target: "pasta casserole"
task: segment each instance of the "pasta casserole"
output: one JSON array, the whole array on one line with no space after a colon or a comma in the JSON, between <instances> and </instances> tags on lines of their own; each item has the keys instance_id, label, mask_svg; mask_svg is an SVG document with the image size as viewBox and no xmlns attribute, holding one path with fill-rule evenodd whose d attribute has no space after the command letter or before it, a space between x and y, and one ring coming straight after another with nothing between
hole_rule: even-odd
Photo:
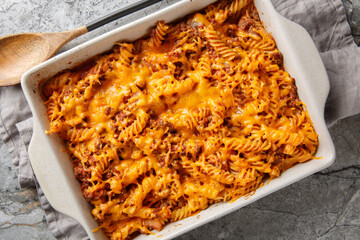
<instances>
[{"instance_id":1,"label":"pasta casserole","mask_svg":"<svg viewBox=\"0 0 360 240\"><path fill-rule=\"evenodd\" d=\"M318 137L303 102L299 99L294 79L284 70L282 55L277 48L274 39L264 28L252 0L221 0L177 23L169 24L159 21L150 35L132 42L118 42L110 51L92 58L76 68L59 73L46 82L43 88L50 125L49 133L57 133L65 141L73 166L74 175L79 180L83 194L93 207L92 213L103 231L112 239L125 239L139 233L150 234L152 229L161 230L164 225L193 215L214 203L234 200L252 192L263 185L266 180L275 178L295 164L313 159L318 147Z\"/></svg>"}]
</instances>

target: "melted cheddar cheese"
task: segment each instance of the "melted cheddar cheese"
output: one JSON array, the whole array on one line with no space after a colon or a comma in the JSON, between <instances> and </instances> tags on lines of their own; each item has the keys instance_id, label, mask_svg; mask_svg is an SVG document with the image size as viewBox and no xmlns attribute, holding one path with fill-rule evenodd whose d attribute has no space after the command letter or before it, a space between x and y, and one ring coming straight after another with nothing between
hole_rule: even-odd
<instances>
[{"instance_id":1,"label":"melted cheddar cheese","mask_svg":"<svg viewBox=\"0 0 360 240\"><path fill-rule=\"evenodd\" d=\"M148 38L140 39L132 43L118 42L110 52L98 56L79 67L56 75L45 84L43 91L47 99L46 103L50 125L49 133L57 133L65 140L73 165L75 177L80 181L83 194L93 207L92 213L105 233L112 239L124 239L136 232L149 234L152 229L160 230L166 223L183 219L217 202L234 200L258 189L267 178L273 179L295 164L313 159L318 148L318 138L303 102L299 100L294 80L283 68L282 55L277 49L273 38L264 29L252 1L246 0L223 1L208 6L204 11L188 17L182 22L167 25L164 21L159 22Z\"/></svg>"}]
</instances>

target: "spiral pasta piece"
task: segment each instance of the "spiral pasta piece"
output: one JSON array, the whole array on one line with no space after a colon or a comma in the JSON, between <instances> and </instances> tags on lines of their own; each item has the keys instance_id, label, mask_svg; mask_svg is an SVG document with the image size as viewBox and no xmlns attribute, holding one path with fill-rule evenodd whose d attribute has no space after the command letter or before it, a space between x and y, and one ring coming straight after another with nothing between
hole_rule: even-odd
<instances>
[{"instance_id":1,"label":"spiral pasta piece","mask_svg":"<svg viewBox=\"0 0 360 240\"><path fill-rule=\"evenodd\" d=\"M227 10L231 12L233 14L235 14L241 11L250 1L248 0L235 0L230 3L230 4L225 7L225 10Z\"/></svg>"},{"instance_id":2,"label":"spiral pasta piece","mask_svg":"<svg viewBox=\"0 0 360 240\"><path fill-rule=\"evenodd\" d=\"M203 31L205 31L205 35L208 40L210 43L210 44L221 56L230 61L234 59L237 56L235 52L222 41L216 31L212 28L207 28Z\"/></svg>"},{"instance_id":3,"label":"spiral pasta piece","mask_svg":"<svg viewBox=\"0 0 360 240\"><path fill-rule=\"evenodd\" d=\"M120 46L120 58L119 62L123 64L125 66L129 67L131 63L131 59L134 57L133 50L134 52L134 48L133 44L121 43Z\"/></svg>"},{"instance_id":4,"label":"spiral pasta piece","mask_svg":"<svg viewBox=\"0 0 360 240\"><path fill-rule=\"evenodd\" d=\"M159 21L161 22L158 22L156 27L152 33L151 37L152 43L153 46L155 47L160 45L164 39L165 36L169 27L170 26L166 25L164 21Z\"/></svg>"}]
</instances>

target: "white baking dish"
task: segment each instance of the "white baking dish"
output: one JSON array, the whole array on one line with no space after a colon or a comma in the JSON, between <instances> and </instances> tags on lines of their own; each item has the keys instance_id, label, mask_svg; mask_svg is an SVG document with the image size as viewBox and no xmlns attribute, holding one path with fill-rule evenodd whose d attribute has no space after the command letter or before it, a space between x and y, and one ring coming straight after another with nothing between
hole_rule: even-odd
<instances>
[{"instance_id":1,"label":"white baking dish","mask_svg":"<svg viewBox=\"0 0 360 240\"><path fill-rule=\"evenodd\" d=\"M97 224L92 215L90 206L81 194L79 183L73 176L72 166L67 153L60 151L65 147L62 141L57 135L46 135L44 131L50 128L39 87L40 82L65 69L74 67L88 58L110 49L116 41L123 40L131 41L143 36L160 20L170 22L203 8L215 0L183 0L165 9L107 33L57 56L33 68L23 75L21 84L34 116L34 134L29 149L30 160L37 178L47 198L55 209L72 217L81 223L92 239L107 239L101 231L93 233L92 229L96 228ZM320 56L310 36L303 28L279 15L275 10L270 0L254 0L266 28L274 37L280 50L284 57L286 70L295 78L301 100L305 102L316 130L319 135L319 148L317 154L318 159L297 165L283 173L281 177L277 178L256 191L253 195L241 198L232 203L222 203L214 205L194 216L168 225L160 232L154 231L155 235L141 235L135 239L170 239L197 227L234 211L288 185L325 168L333 163L335 156L335 150L324 120L324 108L329 89L329 81Z\"/></svg>"}]
</instances>

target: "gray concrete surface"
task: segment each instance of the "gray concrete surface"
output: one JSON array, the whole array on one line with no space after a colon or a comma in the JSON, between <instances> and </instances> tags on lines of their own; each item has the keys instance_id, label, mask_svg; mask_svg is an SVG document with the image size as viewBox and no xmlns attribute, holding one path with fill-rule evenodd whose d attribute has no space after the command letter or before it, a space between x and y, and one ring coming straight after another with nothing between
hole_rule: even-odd
<instances>
[{"instance_id":1,"label":"gray concrete surface","mask_svg":"<svg viewBox=\"0 0 360 240\"><path fill-rule=\"evenodd\" d=\"M354 38L354 39L358 46L360 45L360 1L358 0L342 0L342 1L344 5L349 24L352 30L352 34Z\"/></svg>"},{"instance_id":2,"label":"gray concrete surface","mask_svg":"<svg viewBox=\"0 0 360 240\"><path fill-rule=\"evenodd\" d=\"M360 239L360 114L340 121L331 128L330 132L335 144L337 155L335 164L324 170L258 201L240 210L192 231L178 238L178 240L193 239L329 239ZM108 0L16 0L12 1L0 0L0 36L12 33L29 32L44 32L68 30L89 22L130 2L125 0L116 1ZM54 239L48 228L34 189L20 189L10 157L2 143L0 144L0 239ZM177 1L169 0L139 13L132 15L79 38L65 46L61 51L65 50L125 23L135 19ZM360 0L342 0L344 4L355 41L360 45Z\"/></svg>"}]
</instances>

